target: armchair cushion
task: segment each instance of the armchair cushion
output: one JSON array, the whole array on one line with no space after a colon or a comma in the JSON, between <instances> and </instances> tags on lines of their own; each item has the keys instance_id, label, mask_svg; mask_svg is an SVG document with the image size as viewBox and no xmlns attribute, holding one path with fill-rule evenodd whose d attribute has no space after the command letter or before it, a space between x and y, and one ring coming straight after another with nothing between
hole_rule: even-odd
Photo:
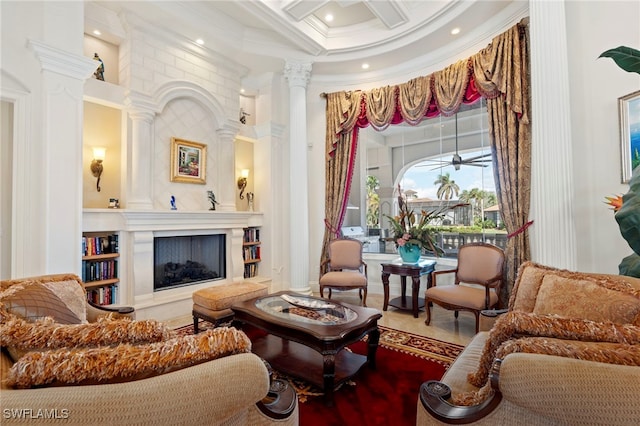
<instances>
[{"instance_id":1,"label":"armchair cushion","mask_svg":"<svg viewBox=\"0 0 640 426\"><path fill-rule=\"evenodd\" d=\"M564 318L553 316L544 316L520 312L510 312L497 320L489 335L482 353L477 371L469 375L468 379L470 383L479 387L484 385L488 378L492 363L500 346L509 340L521 336L527 336L591 342L600 342L617 343L631 345L640 345L640 327L627 324L616 324L612 322L596 322L587 320L571 318ZM601 359L594 359L595 362Z\"/></svg>"},{"instance_id":2,"label":"armchair cushion","mask_svg":"<svg viewBox=\"0 0 640 426\"><path fill-rule=\"evenodd\" d=\"M87 314L86 293L80 277L74 274L51 274L19 279L0 281L0 288L3 292L8 289L18 286L17 287L34 284L39 284L45 287L53 293L79 318L79 322L86 322L87 318Z\"/></svg>"},{"instance_id":3,"label":"armchair cushion","mask_svg":"<svg viewBox=\"0 0 640 426\"><path fill-rule=\"evenodd\" d=\"M246 334L234 328L219 327L196 335L183 336L160 342L141 345L121 344L114 347L80 348L62 349L40 352L30 352L18 360L9 370L6 383L15 388L26 388L50 385L76 385L114 383L141 379L173 371L228 355L249 352L252 345Z\"/></svg>"},{"instance_id":4,"label":"armchair cushion","mask_svg":"<svg viewBox=\"0 0 640 426\"><path fill-rule=\"evenodd\" d=\"M29 351L63 348L72 348L98 346L111 346L123 343L139 344L163 341L173 337L173 332L163 324L153 320L132 321L128 319L121 319L101 318L96 323L76 324L63 324L55 323L52 318L47 318L33 322L27 321L17 316L7 315L0 324L0 345L8 348L11 357L16 361Z\"/></svg>"},{"instance_id":5,"label":"armchair cushion","mask_svg":"<svg viewBox=\"0 0 640 426\"><path fill-rule=\"evenodd\" d=\"M1 308L5 311L19 316L31 321L49 317L53 318L57 323L66 324L78 324L83 320L72 311L62 299L44 285L40 283L32 281L27 281L12 286L5 290L0 294Z\"/></svg>"},{"instance_id":6,"label":"armchair cushion","mask_svg":"<svg viewBox=\"0 0 640 426\"><path fill-rule=\"evenodd\" d=\"M559 276L550 274L544 277L540 286L534 307L533 313L541 315L553 314L573 318L581 318L599 322L610 321L620 324L629 324L640 325L640 298L633 295L634 290L630 288L606 288L605 282Z\"/></svg>"}]
</instances>

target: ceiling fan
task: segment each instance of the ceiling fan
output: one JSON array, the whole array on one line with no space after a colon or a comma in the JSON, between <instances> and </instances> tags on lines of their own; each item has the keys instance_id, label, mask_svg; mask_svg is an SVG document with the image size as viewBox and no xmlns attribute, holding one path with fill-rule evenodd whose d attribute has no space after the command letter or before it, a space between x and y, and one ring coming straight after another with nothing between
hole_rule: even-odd
<instances>
[{"instance_id":1,"label":"ceiling fan","mask_svg":"<svg viewBox=\"0 0 640 426\"><path fill-rule=\"evenodd\" d=\"M440 168L452 165L455 170L460 170L461 165L465 165L479 167L487 167L487 162L492 162L491 158L485 158L491 156L491 153L478 155L470 158L464 159L458 154L458 131L457 112L455 118L455 154L453 155L452 160L448 162L440 160L426 160L432 162L432 164L424 164L427 166L439 164L431 170L436 170Z\"/></svg>"}]
</instances>

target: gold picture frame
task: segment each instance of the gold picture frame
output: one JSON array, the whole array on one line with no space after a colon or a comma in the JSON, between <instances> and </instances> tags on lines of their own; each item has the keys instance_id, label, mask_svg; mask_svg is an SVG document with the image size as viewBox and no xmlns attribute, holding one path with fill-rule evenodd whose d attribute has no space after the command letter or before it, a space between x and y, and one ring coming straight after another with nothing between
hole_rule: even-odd
<instances>
[{"instance_id":1,"label":"gold picture frame","mask_svg":"<svg viewBox=\"0 0 640 426\"><path fill-rule=\"evenodd\" d=\"M634 169L640 165L640 91L636 91L625 96L618 98L621 145L622 165L622 183L629 183Z\"/></svg>"},{"instance_id":2,"label":"gold picture frame","mask_svg":"<svg viewBox=\"0 0 640 426\"><path fill-rule=\"evenodd\" d=\"M170 181L175 182L202 184L206 184L206 152L207 146L201 143L175 138L171 138L171 176Z\"/></svg>"}]
</instances>

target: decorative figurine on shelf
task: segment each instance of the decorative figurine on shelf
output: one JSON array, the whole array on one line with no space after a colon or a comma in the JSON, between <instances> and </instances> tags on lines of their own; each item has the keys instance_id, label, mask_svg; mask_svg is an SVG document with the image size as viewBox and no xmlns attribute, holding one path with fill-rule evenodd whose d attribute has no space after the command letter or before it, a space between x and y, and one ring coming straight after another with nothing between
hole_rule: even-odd
<instances>
[{"instance_id":1,"label":"decorative figurine on shelf","mask_svg":"<svg viewBox=\"0 0 640 426\"><path fill-rule=\"evenodd\" d=\"M248 211L253 212L254 210L254 193L252 192L248 192L247 195L248 207Z\"/></svg>"},{"instance_id":2,"label":"decorative figurine on shelf","mask_svg":"<svg viewBox=\"0 0 640 426\"><path fill-rule=\"evenodd\" d=\"M93 59L99 62L100 64L94 73L94 77L99 80L104 81L104 64L100 57L99 57L98 53L94 53L94 55Z\"/></svg>"},{"instance_id":3,"label":"decorative figurine on shelf","mask_svg":"<svg viewBox=\"0 0 640 426\"><path fill-rule=\"evenodd\" d=\"M213 191L209 190L210 191L207 191L208 198L212 205L210 209L209 210L215 211L216 209L215 205L220 203L216 201L215 193L214 195Z\"/></svg>"},{"instance_id":4,"label":"decorative figurine on shelf","mask_svg":"<svg viewBox=\"0 0 640 426\"><path fill-rule=\"evenodd\" d=\"M115 209L119 208L119 200L116 198L110 198L108 207L111 208Z\"/></svg>"},{"instance_id":5,"label":"decorative figurine on shelf","mask_svg":"<svg viewBox=\"0 0 640 426\"><path fill-rule=\"evenodd\" d=\"M241 109L240 107L240 115L239 119L242 124L246 124L246 117L249 116L250 116L250 114L245 112L242 107Z\"/></svg>"},{"instance_id":6,"label":"decorative figurine on shelf","mask_svg":"<svg viewBox=\"0 0 640 426\"><path fill-rule=\"evenodd\" d=\"M177 210L176 204L176 200L174 196L172 195L170 199L171 210Z\"/></svg>"}]
</instances>

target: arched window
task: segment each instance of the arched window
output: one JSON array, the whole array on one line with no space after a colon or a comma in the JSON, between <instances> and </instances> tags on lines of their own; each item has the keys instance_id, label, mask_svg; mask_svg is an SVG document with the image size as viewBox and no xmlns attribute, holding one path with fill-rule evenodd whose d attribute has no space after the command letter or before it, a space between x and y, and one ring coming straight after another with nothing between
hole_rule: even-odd
<instances>
[{"instance_id":1,"label":"arched window","mask_svg":"<svg viewBox=\"0 0 640 426\"><path fill-rule=\"evenodd\" d=\"M487 112L483 101L463 107L458 114L451 117L441 117L425 120L417 126L401 125L392 126L381 132L369 128L361 129L357 162L344 226L352 235L365 241L365 251L381 253L395 253L395 246L391 240L387 240L389 225L388 216L397 215L397 198L399 187L414 211L433 210L440 207L451 206L442 222L432 224L439 227L439 243L447 256L456 256L458 246L466 242L487 241L505 248L506 236L499 213L495 187L488 134Z\"/></svg>"}]
</instances>

